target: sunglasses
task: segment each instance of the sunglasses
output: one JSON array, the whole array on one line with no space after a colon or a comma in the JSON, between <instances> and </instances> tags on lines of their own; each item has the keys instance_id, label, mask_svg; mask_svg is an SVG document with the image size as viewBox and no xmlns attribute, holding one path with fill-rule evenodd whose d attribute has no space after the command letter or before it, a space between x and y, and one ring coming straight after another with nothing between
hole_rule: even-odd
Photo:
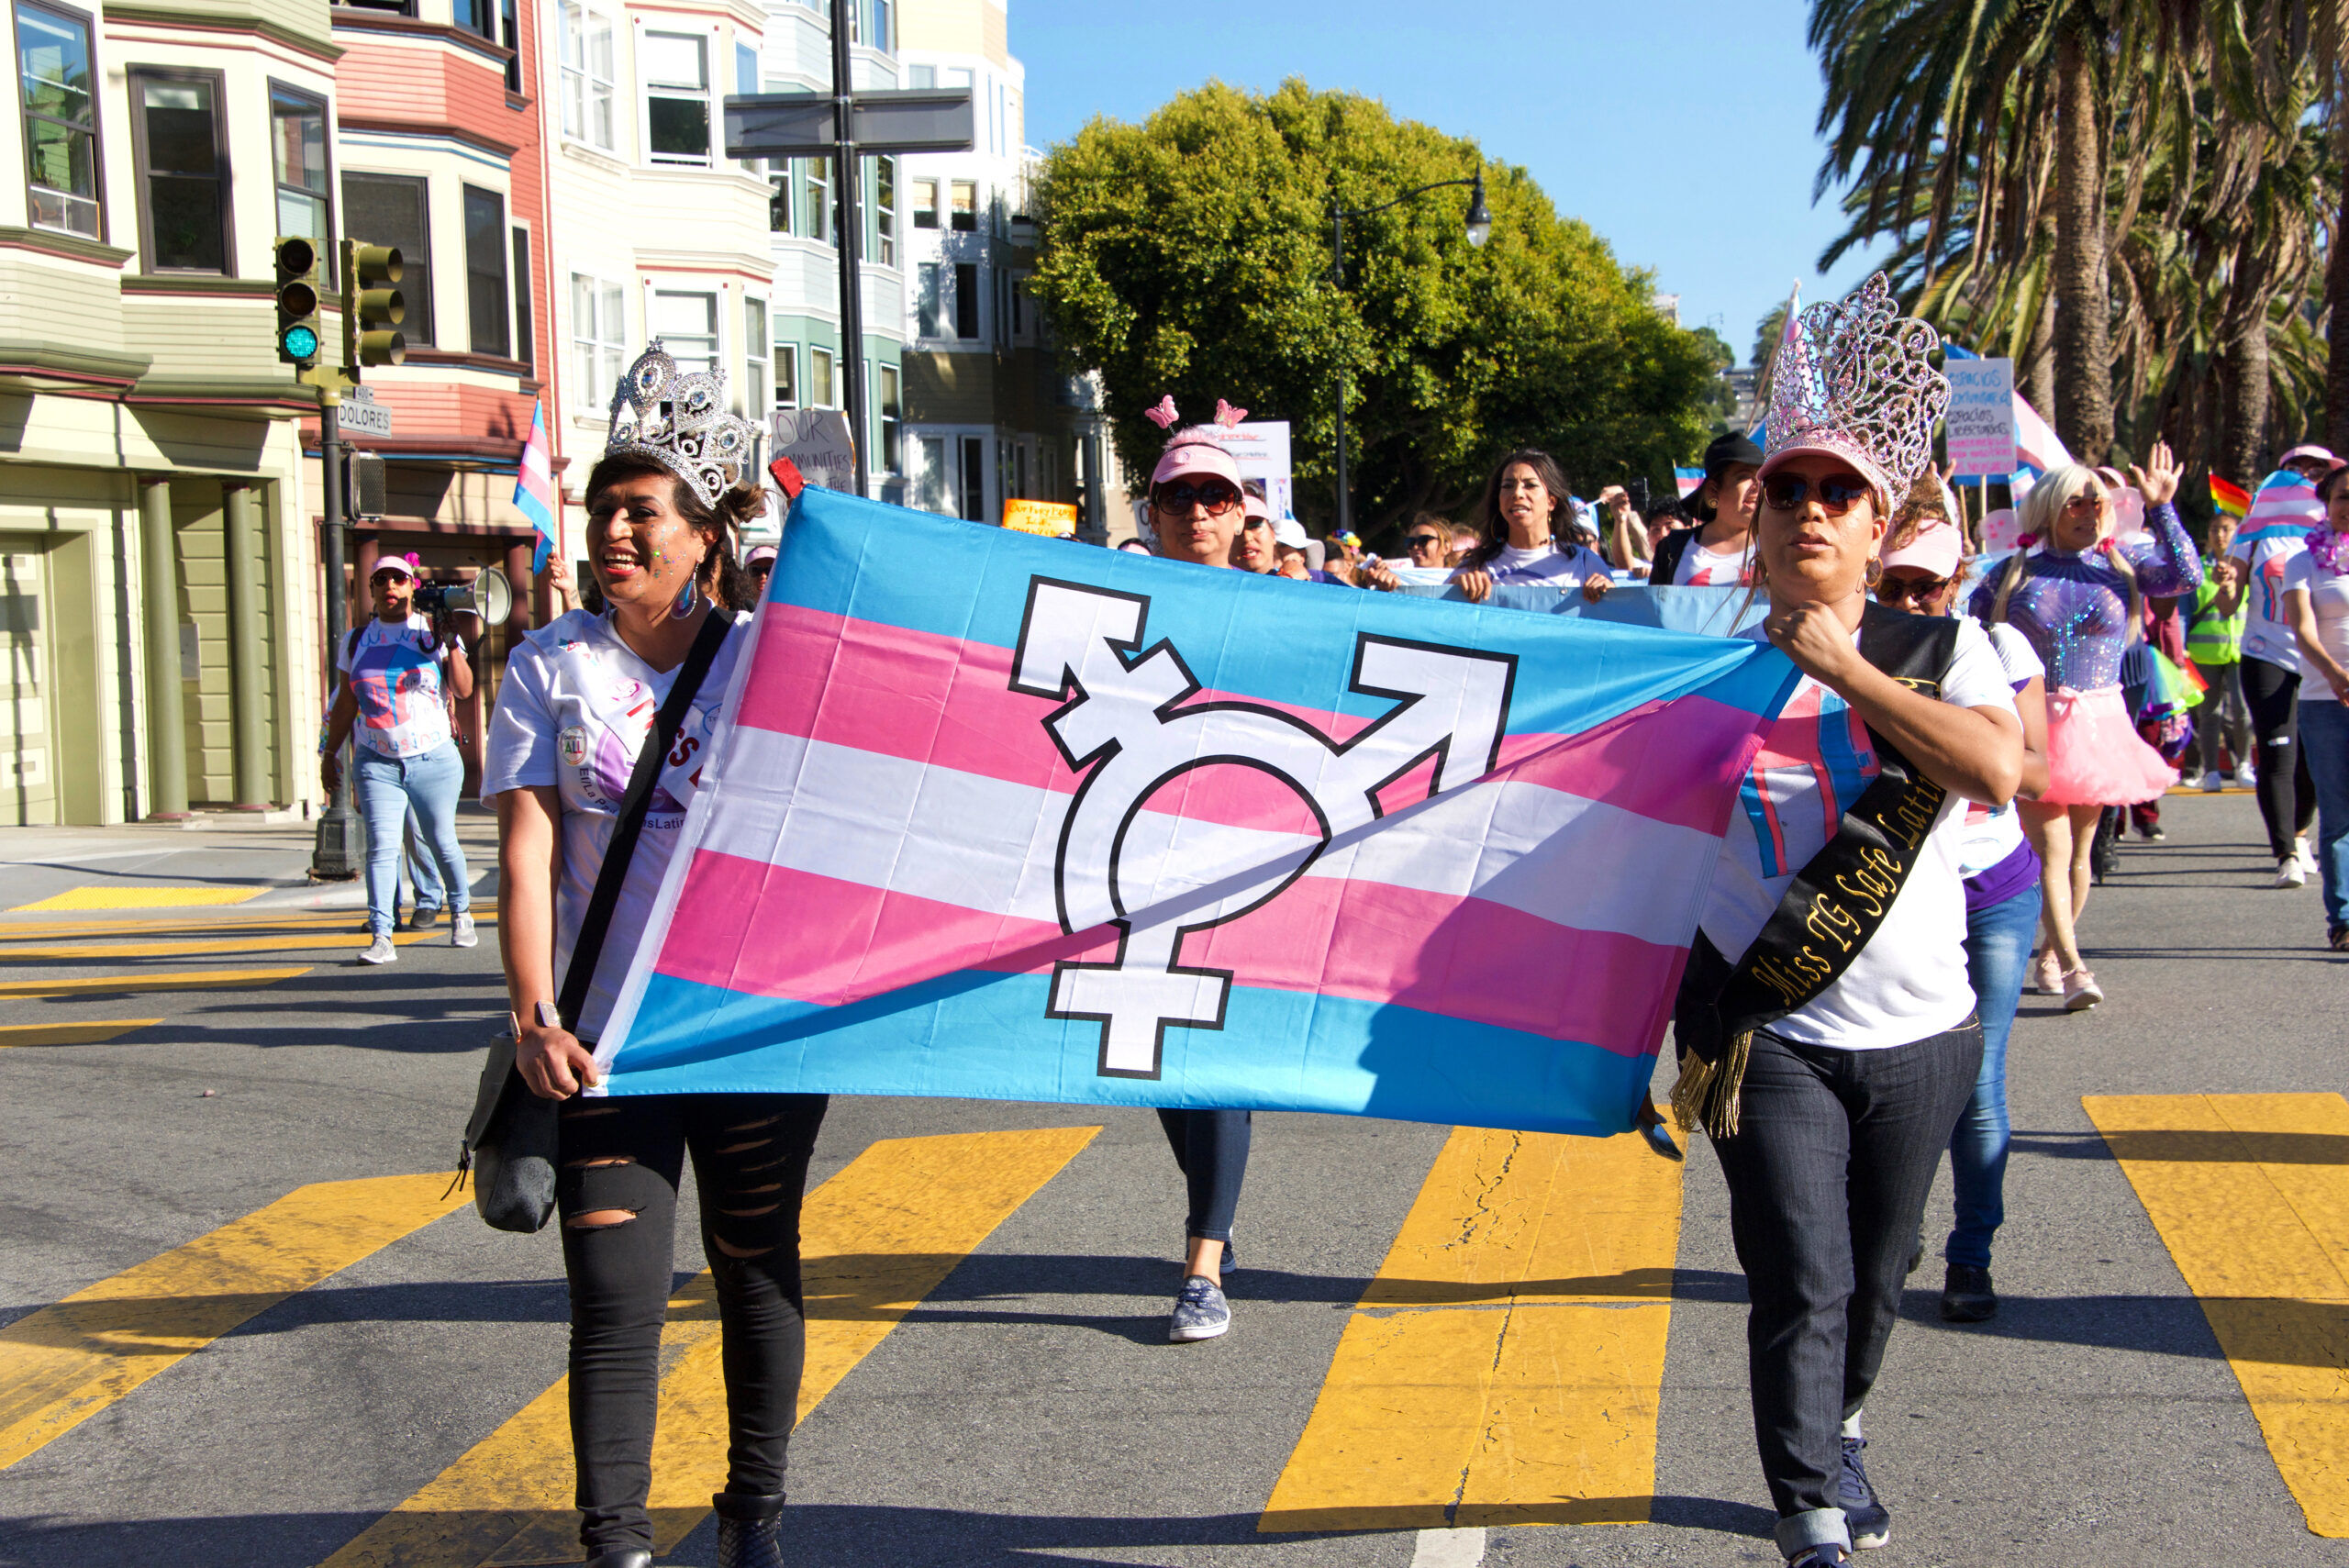
<instances>
[{"instance_id":1,"label":"sunglasses","mask_svg":"<svg viewBox=\"0 0 2349 1568\"><path fill-rule=\"evenodd\" d=\"M1761 484L1765 502L1773 510L1794 513L1815 496L1824 513L1831 517L1845 516L1857 502L1870 495L1870 487L1854 473L1831 474L1815 482L1800 475L1774 474Z\"/></svg>"},{"instance_id":2,"label":"sunglasses","mask_svg":"<svg viewBox=\"0 0 2349 1568\"><path fill-rule=\"evenodd\" d=\"M1410 549L1432 548L1440 546L1446 542L1442 535L1414 534L1408 537L1408 543Z\"/></svg>"},{"instance_id":3,"label":"sunglasses","mask_svg":"<svg viewBox=\"0 0 2349 1568\"><path fill-rule=\"evenodd\" d=\"M1895 578L1887 575L1880 580L1874 591L1878 602L1888 606L1910 601L1932 602L1951 586L1951 578Z\"/></svg>"},{"instance_id":4,"label":"sunglasses","mask_svg":"<svg viewBox=\"0 0 2349 1568\"><path fill-rule=\"evenodd\" d=\"M1158 487L1157 506L1178 514L1198 505L1211 514L1219 514L1241 504L1241 493L1227 482L1213 481L1197 485L1186 482L1173 482Z\"/></svg>"}]
</instances>

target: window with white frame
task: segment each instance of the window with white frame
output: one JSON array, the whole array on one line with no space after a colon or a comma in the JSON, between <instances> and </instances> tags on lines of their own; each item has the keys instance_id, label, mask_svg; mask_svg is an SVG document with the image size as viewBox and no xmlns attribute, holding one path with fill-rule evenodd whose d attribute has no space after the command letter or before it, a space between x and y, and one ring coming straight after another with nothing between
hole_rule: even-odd
<instances>
[{"instance_id":1,"label":"window with white frame","mask_svg":"<svg viewBox=\"0 0 2349 1568\"><path fill-rule=\"evenodd\" d=\"M912 181L913 228L935 230L939 226L939 181L933 177Z\"/></svg>"},{"instance_id":2,"label":"window with white frame","mask_svg":"<svg viewBox=\"0 0 2349 1568\"><path fill-rule=\"evenodd\" d=\"M907 67L907 86L912 89L931 89L937 86L937 72L934 65L921 64L912 64Z\"/></svg>"},{"instance_id":3,"label":"window with white frame","mask_svg":"<svg viewBox=\"0 0 2349 1568\"><path fill-rule=\"evenodd\" d=\"M832 239L829 159L811 158L798 161L801 172L801 204L799 234L804 238L829 243Z\"/></svg>"},{"instance_id":4,"label":"window with white frame","mask_svg":"<svg viewBox=\"0 0 2349 1568\"><path fill-rule=\"evenodd\" d=\"M982 335L980 299L980 268L975 263L958 263L953 268L953 288L955 336L960 340L978 341Z\"/></svg>"},{"instance_id":5,"label":"window with white frame","mask_svg":"<svg viewBox=\"0 0 2349 1568\"><path fill-rule=\"evenodd\" d=\"M1011 337L1015 345L1032 345L1036 338L1036 312L1031 285L1032 274L1025 270L1010 273Z\"/></svg>"},{"instance_id":6,"label":"window with white frame","mask_svg":"<svg viewBox=\"0 0 2349 1568\"><path fill-rule=\"evenodd\" d=\"M978 185L974 181L954 180L950 183L952 206L951 228L955 231L974 232L977 228Z\"/></svg>"},{"instance_id":7,"label":"window with white frame","mask_svg":"<svg viewBox=\"0 0 2349 1568\"><path fill-rule=\"evenodd\" d=\"M874 205L875 237L875 258L882 266L894 268L897 264L896 247L896 160L890 157L876 158Z\"/></svg>"},{"instance_id":8,"label":"window with white frame","mask_svg":"<svg viewBox=\"0 0 2349 1568\"><path fill-rule=\"evenodd\" d=\"M917 439L916 448L918 468L914 477L913 504L917 509L935 514L951 515L948 438L924 435Z\"/></svg>"},{"instance_id":9,"label":"window with white frame","mask_svg":"<svg viewBox=\"0 0 2349 1568\"><path fill-rule=\"evenodd\" d=\"M627 333L624 289L620 284L573 272L571 276L572 306L572 338L575 386L574 396L583 411L593 410L608 399L620 380L626 361Z\"/></svg>"},{"instance_id":10,"label":"window with white frame","mask_svg":"<svg viewBox=\"0 0 2349 1568\"><path fill-rule=\"evenodd\" d=\"M877 395L874 402L878 431L877 447L884 473L902 472L900 372L897 367L885 364L877 367Z\"/></svg>"},{"instance_id":11,"label":"window with white frame","mask_svg":"<svg viewBox=\"0 0 2349 1568\"><path fill-rule=\"evenodd\" d=\"M559 9L562 59L561 114L562 136L607 151L615 150L615 39L612 20L575 0L563 0Z\"/></svg>"},{"instance_id":12,"label":"window with white frame","mask_svg":"<svg viewBox=\"0 0 2349 1568\"><path fill-rule=\"evenodd\" d=\"M821 347L811 346L809 350L809 372L807 392L807 407L830 408L837 406L834 393L834 356L831 350Z\"/></svg>"},{"instance_id":13,"label":"window with white frame","mask_svg":"<svg viewBox=\"0 0 2349 1568\"><path fill-rule=\"evenodd\" d=\"M93 93L92 18L84 14L20 4L14 10L31 223L96 239L101 232L98 172L99 118Z\"/></svg>"},{"instance_id":14,"label":"window with white frame","mask_svg":"<svg viewBox=\"0 0 2349 1568\"><path fill-rule=\"evenodd\" d=\"M763 421L768 407L768 355L771 351L766 301L745 297L745 317L744 348L746 362L744 406L752 420Z\"/></svg>"},{"instance_id":15,"label":"window with white frame","mask_svg":"<svg viewBox=\"0 0 2349 1568\"><path fill-rule=\"evenodd\" d=\"M792 409L800 406L799 382L799 347L796 343L778 341L774 346L774 405L776 408Z\"/></svg>"},{"instance_id":16,"label":"window with white frame","mask_svg":"<svg viewBox=\"0 0 2349 1568\"><path fill-rule=\"evenodd\" d=\"M956 483L958 515L970 521L985 521L985 442L982 437L966 436L954 439L960 452Z\"/></svg>"},{"instance_id":17,"label":"window with white frame","mask_svg":"<svg viewBox=\"0 0 2349 1568\"><path fill-rule=\"evenodd\" d=\"M659 338L682 372L711 371L718 367L718 297L709 292L656 290L651 297L648 324L650 336Z\"/></svg>"},{"instance_id":18,"label":"window with white frame","mask_svg":"<svg viewBox=\"0 0 2349 1568\"><path fill-rule=\"evenodd\" d=\"M771 191L769 201L770 232L777 234L792 234L796 232L793 220L793 191L795 181L788 161L777 161L781 171L769 173Z\"/></svg>"},{"instance_id":19,"label":"window with white frame","mask_svg":"<svg viewBox=\"0 0 2349 1568\"><path fill-rule=\"evenodd\" d=\"M917 272L918 335L924 339L951 337L947 313L949 306L942 293L944 268L939 263L919 263Z\"/></svg>"},{"instance_id":20,"label":"window with white frame","mask_svg":"<svg viewBox=\"0 0 2349 1568\"><path fill-rule=\"evenodd\" d=\"M708 167L711 154L711 103L707 39L701 36L647 30L641 36L638 58L644 84L647 159L652 164L675 167Z\"/></svg>"}]
</instances>

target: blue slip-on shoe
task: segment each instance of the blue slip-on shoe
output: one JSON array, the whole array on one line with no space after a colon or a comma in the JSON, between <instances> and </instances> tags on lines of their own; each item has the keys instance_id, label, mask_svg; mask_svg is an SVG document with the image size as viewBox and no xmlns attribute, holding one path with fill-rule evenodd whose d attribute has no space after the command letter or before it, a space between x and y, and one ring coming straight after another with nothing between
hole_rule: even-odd
<instances>
[{"instance_id":1,"label":"blue slip-on shoe","mask_svg":"<svg viewBox=\"0 0 2349 1568\"><path fill-rule=\"evenodd\" d=\"M1846 1518L1846 1524L1855 1548L1871 1549L1886 1546L1889 1536L1889 1513L1882 1505L1865 1473L1861 1455L1868 1441L1864 1438L1845 1437L1841 1440L1842 1464L1837 1500Z\"/></svg>"},{"instance_id":2,"label":"blue slip-on shoe","mask_svg":"<svg viewBox=\"0 0 2349 1568\"><path fill-rule=\"evenodd\" d=\"M1787 1561L1787 1568L1833 1568L1850 1561L1850 1555L1838 1544L1830 1541L1804 1549L1798 1556Z\"/></svg>"},{"instance_id":3,"label":"blue slip-on shoe","mask_svg":"<svg viewBox=\"0 0 2349 1568\"><path fill-rule=\"evenodd\" d=\"M1219 1286L1203 1276L1194 1275L1186 1278L1169 1322L1169 1341L1183 1344L1223 1336L1230 1327L1231 1316L1225 1296Z\"/></svg>"}]
</instances>

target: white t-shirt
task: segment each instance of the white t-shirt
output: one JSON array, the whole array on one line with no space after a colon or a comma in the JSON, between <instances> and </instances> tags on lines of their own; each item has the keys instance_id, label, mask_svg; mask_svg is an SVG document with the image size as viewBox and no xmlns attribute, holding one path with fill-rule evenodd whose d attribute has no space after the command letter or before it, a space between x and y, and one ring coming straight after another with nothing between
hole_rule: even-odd
<instances>
[{"instance_id":1,"label":"white t-shirt","mask_svg":"<svg viewBox=\"0 0 2349 1568\"><path fill-rule=\"evenodd\" d=\"M1484 566L1496 584L1578 586L1592 574L1609 576L1613 569L1596 550L1578 545L1562 550L1554 539L1526 550L1504 544L1497 556Z\"/></svg>"},{"instance_id":2,"label":"white t-shirt","mask_svg":"<svg viewBox=\"0 0 2349 1568\"><path fill-rule=\"evenodd\" d=\"M606 617L576 609L527 636L510 655L484 751L482 797L518 788L552 785L560 790L562 840L552 979L559 994L638 753L678 672L655 672L622 642ZM599 1037L644 930L694 794L737 656L750 633L736 623L708 669L663 764L575 1032L585 1041Z\"/></svg>"},{"instance_id":3,"label":"white t-shirt","mask_svg":"<svg viewBox=\"0 0 2349 1568\"><path fill-rule=\"evenodd\" d=\"M1965 834L1959 853L1959 869L1963 876L1972 876L2001 863L2024 842L2024 833L2016 802L1996 809L1971 801L1965 803ZM2014 628L2002 622L1988 628L1989 640L2003 667L2010 689L2019 693L2032 678L2044 678L2045 667L2026 638Z\"/></svg>"},{"instance_id":4,"label":"white t-shirt","mask_svg":"<svg viewBox=\"0 0 2349 1568\"><path fill-rule=\"evenodd\" d=\"M435 751L452 740L452 729L443 688L447 651L434 642L429 618L414 613L402 625L371 618L337 651L337 669L351 679L360 711L353 737L365 750L387 758L415 757Z\"/></svg>"},{"instance_id":5,"label":"white t-shirt","mask_svg":"<svg viewBox=\"0 0 2349 1568\"><path fill-rule=\"evenodd\" d=\"M2295 636L2290 627L2278 619L2286 575L2294 559L2307 553L2303 538L2294 535L2237 541L2229 550L2230 558L2249 562L2250 570L2245 593L2247 608L2242 654L2295 672L2300 668Z\"/></svg>"},{"instance_id":6,"label":"white t-shirt","mask_svg":"<svg viewBox=\"0 0 2349 1568\"><path fill-rule=\"evenodd\" d=\"M2349 666L2349 573L2330 572L2305 547L2288 562L2284 582L2285 591L2300 590L2309 593L2320 645L2339 663ZM2303 679L2299 694L2299 701L2338 701L2331 685L2317 670L2302 657L2299 665Z\"/></svg>"},{"instance_id":7,"label":"white t-shirt","mask_svg":"<svg viewBox=\"0 0 2349 1568\"><path fill-rule=\"evenodd\" d=\"M1692 539L1676 564L1673 581L1675 585L1741 585L1746 582L1745 574L1750 558L1745 549L1726 552L1715 552L1704 547L1699 540Z\"/></svg>"},{"instance_id":8,"label":"white t-shirt","mask_svg":"<svg viewBox=\"0 0 2349 1568\"><path fill-rule=\"evenodd\" d=\"M1718 950L1734 964L1764 928L1792 877L1823 848L1843 813L1880 770L1865 726L1842 697L1806 676L1771 727L1740 791L1743 822L1732 817L1700 925ZM1875 935L1834 984L1798 1011L1768 1027L1788 1040L1844 1050L1886 1049L1921 1040L1961 1025L1975 1008L1964 945L1968 927L1958 853L1966 835L1965 802L1954 793L1945 800L1908 880ZM2016 711L2007 673L1979 624L1963 618L1941 698L1957 706ZM1765 640L1759 626L1740 635Z\"/></svg>"}]
</instances>

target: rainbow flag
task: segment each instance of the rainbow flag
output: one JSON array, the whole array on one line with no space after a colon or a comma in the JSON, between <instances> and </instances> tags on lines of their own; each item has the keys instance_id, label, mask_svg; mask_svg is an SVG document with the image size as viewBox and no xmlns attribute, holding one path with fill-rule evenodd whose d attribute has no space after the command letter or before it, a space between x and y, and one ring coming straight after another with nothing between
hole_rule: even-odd
<instances>
[{"instance_id":1,"label":"rainbow flag","mask_svg":"<svg viewBox=\"0 0 2349 1568\"><path fill-rule=\"evenodd\" d=\"M1398 595L1319 594L1283 580L1069 545L808 487L797 498L652 917L598 1051L610 1093L804 1091L1166 1106L1286 1108L1599 1135L1626 1129L1642 1098L1720 851L1765 729L1796 686L1794 667L1766 644Z\"/></svg>"},{"instance_id":2,"label":"rainbow flag","mask_svg":"<svg viewBox=\"0 0 2349 1568\"><path fill-rule=\"evenodd\" d=\"M521 456L512 503L530 522L540 537L532 564L533 574L543 572L556 541L555 517L560 504L551 473L551 446L543 415L543 402L534 402L533 420Z\"/></svg>"},{"instance_id":3,"label":"rainbow flag","mask_svg":"<svg viewBox=\"0 0 2349 1568\"><path fill-rule=\"evenodd\" d=\"M2212 503L2218 511L2239 519L2245 516L2251 505L2251 495L2240 486L2213 473L2208 480Z\"/></svg>"}]
</instances>

